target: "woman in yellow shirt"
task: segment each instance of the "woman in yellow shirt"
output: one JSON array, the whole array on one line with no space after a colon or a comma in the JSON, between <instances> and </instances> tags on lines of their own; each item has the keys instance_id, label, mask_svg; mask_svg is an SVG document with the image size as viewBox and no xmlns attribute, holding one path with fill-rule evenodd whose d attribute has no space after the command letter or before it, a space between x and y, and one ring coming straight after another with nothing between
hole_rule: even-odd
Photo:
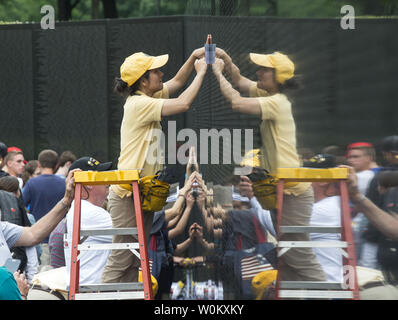
<instances>
[{"instance_id":1,"label":"woman in yellow shirt","mask_svg":"<svg viewBox=\"0 0 398 320\"><path fill-rule=\"evenodd\" d=\"M257 72L257 82L252 81L240 74L240 70L232 61L229 55L223 50L218 48L216 54L218 58L212 66L213 72L219 83L222 94L231 103L232 109L239 112L258 116L262 121L260 127L262 142L261 152L262 156L260 162L262 167L274 175L279 167L300 167L300 162L296 147L296 129L290 101L283 91L290 88L298 88L294 76L294 63L285 55L278 52L271 54L262 54L250 53L250 60L260 67ZM282 225L309 226L313 201L313 191L310 183L299 183L285 189L283 203ZM282 280L325 281L325 276L311 248L292 248L282 256L283 263ZM284 234L281 239L291 241L309 241L309 234ZM230 75L232 83L238 90L233 87L223 75L223 69ZM241 96L241 93L250 96L248 97Z\"/></svg>"},{"instance_id":2,"label":"woman in yellow shirt","mask_svg":"<svg viewBox=\"0 0 398 320\"><path fill-rule=\"evenodd\" d=\"M187 111L198 93L208 66L204 60L204 48L195 50L173 78L163 84L163 74L160 68L168 62L168 55L150 56L142 52L135 53L126 58L120 69L121 77L116 79L115 91L125 96L124 112L121 127L121 149L118 164L118 170L140 169L140 177L153 175L162 168L162 164L158 156L161 151L160 139L156 135L156 131L161 129L161 117L173 115ZM112 250L102 276L102 281L107 283L128 282L136 282L138 278L138 269L140 262L132 252L124 250ZM136 222L131 192L113 184L109 194L108 207L114 228L129 227L136 227ZM148 238L153 219L153 213L147 213L143 215L145 236ZM191 84L176 98L168 98L184 86L195 68L196 75ZM117 235L113 237L113 242L137 242L131 235ZM154 157L153 153L158 153Z\"/></svg>"}]
</instances>

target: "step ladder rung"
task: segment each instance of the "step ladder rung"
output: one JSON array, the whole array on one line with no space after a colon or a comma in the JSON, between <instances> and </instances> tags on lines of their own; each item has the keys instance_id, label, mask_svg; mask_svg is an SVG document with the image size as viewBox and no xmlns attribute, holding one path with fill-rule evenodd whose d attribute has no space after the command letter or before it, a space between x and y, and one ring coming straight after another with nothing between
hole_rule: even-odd
<instances>
[{"instance_id":1,"label":"step ladder rung","mask_svg":"<svg viewBox=\"0 0 398 320\"><path fill-rule=\"evenodd\" d=\"M339 299L352 299L353 295L352 291L327 291L321 290L323 291L317 290L279 290L279 297L282 298L315 298L323 299L321 298L328 299L332 298Z\"/></svg>"},{"instance_id":2,"label":"step ladder rung","mask_svg":"<svg viewBox=\"0 0 398 320\"><path fill-rule=\"evenodd\" d=\"M111 283L89 284L83 284L79 286L79 292L81 293L85 292L98 291L104 292L105 291L120 291L125 290L123 291L132 290L130 291L137 290L143 290L143 284L140 282L130 282L126 283Z\"/></svg>"},{"instance_id":3,"label":"step ladder rung","mask_svg":"<svg viewBox=\"0 0 398 320\"><path fill-rule=\"evenodd\" d=\"M283 289L318 289L337 290L342 290L342 284L338 282L318 281L280 281L280 288Z\"/></svg>"},{"instance_id":4,"label":"step ladder rung","mask_svg":"<svg viewBox=\"0 0 398 320\"><path fill-rule=\"evenodd\" d=\"M139 249L139 243L110 243L108 244L79 244L78 246L78 250L80 251L101 250L124 250Z\"/></svg>"},{"instance_id":5,"label":"step ladder rung","mask_svg":"<svg viewBox=\"0 0 398 320\"><path fill-rule=\"evenodd\" d=\"M83 185L94 185L115 184L128 184L134 181L139 181L139 170L116 170L114 171L79 171L74 173L75 183L79 183Z\"/></svg>"},{"instance_id":6,"label":"step ladder rung","mask_svg":"<svg viewBox=\"0 0 398 320\"><path fill-rule=\"evenodd\" d=\"M280 248L346 248L347 246L347 242L341 241L279 241L278 246Z\"/></svg>"},{"instance_id":7,"label":"step ladder rung","mask_svg":"<svg viewBox=\"0 0 398 320\"><path fill-rule=\"evenodd\" d=\"M341 229L342 230L340 226L280 226L280 229L281 233L341 233Z\"/></svg>"},{"instance_id":8,"label":"step ladder rung","mask_svg":"<svg viewBox=\"0 0 398 320\"><path fill-rule=\"evenodd\" d=\"M121 291L119 292L110 292L88 293L76 293L75 296L75 300L121 300L140 299L144 299L144 292L142 291Z\"/></svg>"},{"instance_id":9,"label":"step ladder rung","mask_svg":"<svg viewBox=\"0 0 398 320\"><path fill-rule=\"evenodd\" d=\"M80 231L80 235L83 236L107 235L137 235L137 228L108 228L104 229L81 229Z\"/></svg>"},{"instance_id":10,"label":"step ladder rung","mask_svg":"<svg viewBox=\"0 0 398 320\"><path fill-rule=\"evenodd\" d=\"M326 169L304 168L278 168L276 176L278 179L282 179L286 181L303 182L310 182L333 181L344 180L348 178L348 168L332 168Z\"/></svg>"}]
</instances>

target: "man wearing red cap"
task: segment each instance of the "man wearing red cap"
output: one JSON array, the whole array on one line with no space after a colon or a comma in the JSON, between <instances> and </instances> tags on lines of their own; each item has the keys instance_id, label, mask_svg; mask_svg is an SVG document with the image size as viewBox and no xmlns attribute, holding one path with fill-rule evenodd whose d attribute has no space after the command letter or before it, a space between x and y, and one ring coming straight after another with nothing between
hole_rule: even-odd
<instances>
[{"instance_id":1,"label":"man wearing red cap","mask_svg":"<svg viewBox=\"0 0 398 320\"><path fill-rule=\"evenodd\" d=\"M374 147L371 143L365 142L357 142L351 144L347 146L347 152L346 156L348 163L357 171L355 172L360 172L373 169L379 167L376 163L376 155Z\"/></svg>"},{"instance_id":2,"label":"man wearing red cap","mask_svg":"<svg viewBox=\"0 0 398 320\"><path fill-rule=\"evenodd\" d=\"M353 167L356 173L358 188L361 194L366 195L369 185L375 174L372 168L375 168L375 151L373 145L367 142L356 142L347 146L347 152L346 156L348 164ZM358 265L374 269L378 269L377 258L376 256L377 252L377 246L374 244L363 239L363 233L367 227L368 221L366 217L360 212L352 219L355 243L357 262L358 260Z\"/></svg>"},{"instance_id":3,"label":"man wearing red cap","mask_svg":"<svg viewBox=\"0 0 398 320\"><path fill-rule=\"evenodd\" d=\"M23 181L21 177L25 167L25 161L24 156L20 148L11 147L7 149L8 152L4 159L5 166L3 167L3 171L7 172L9 175L17 177L19 181L20 187L21 189L23 185Z\"/></svg>"}]
</instances>

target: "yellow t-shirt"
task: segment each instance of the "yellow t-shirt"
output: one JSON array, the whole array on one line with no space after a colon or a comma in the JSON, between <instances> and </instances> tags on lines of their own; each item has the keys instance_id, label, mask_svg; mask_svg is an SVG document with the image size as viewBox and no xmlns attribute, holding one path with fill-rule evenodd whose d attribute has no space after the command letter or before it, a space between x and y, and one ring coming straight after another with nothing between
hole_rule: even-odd
<instances>
[{"instance_id":1,"label":"yellow t-shirt","mask_svg":"<svg viewBox=\"0 0 398 320\"><path fill-rule=\"evenodd\" d=\"M279 93L270 96L267 91L258 88L255 81L250 88L250 97L258 97L262 113L261 116L262 121L260 127L262 142L261 152L263 156L261 158L261 166L267 170L272 174L276 173L278 168L292 168L301 166L300 160L296 150L296 127L291 108L291 104L286 95ZM299 183L285 188L285 193L297 195L301 194L308 189L311 183Z\"/></svg>"},{"instance_id":2,"label":"yellow t-shirt","mask_svg":"<svg viewBox=\"0 0 398 320\"><path fill-rule=\"evenodd\" d=\"M160 135L155 133L161 133L161 113L164 101L169 97L169 91L165 84L162 90L155 93L153 97L149 97L140 91L136 91L136 94L127 98L124 107L124 113L121 128L121 149L118 164L118 170L125 170L140 169L140 177L154 175L158 170L162 169L162 164L159 160L159 152L161 152ZM130 196L132 193L124 189L117 185L112 185L112 190L120 197Z\"/></svg>"}]
</instances>

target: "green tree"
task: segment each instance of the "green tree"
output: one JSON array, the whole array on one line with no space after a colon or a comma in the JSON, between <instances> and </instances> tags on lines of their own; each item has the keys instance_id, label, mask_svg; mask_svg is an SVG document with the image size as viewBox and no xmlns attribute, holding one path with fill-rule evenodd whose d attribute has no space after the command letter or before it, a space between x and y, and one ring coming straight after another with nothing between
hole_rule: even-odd
<instances>
[{"instance_id":1,"label":"green tree","mask_svg":"<svg viewBox=\"0 0 398 320\"><path fill-rule=\"evenodd\" d=\"M340 17L340 10L343 5L347 4L346 0L0 0L0 21L34 21L38 23L41 19L40 8L44 5L52 5L55 9L58 20L86 20L102 18L121 18L165 15L213 15L236 16L240 15L247 16L273 16L295 18L317 18ZM357 16L363 15L384 16L398 15L398 0L351 0L349 4L353 5Z\"/></svg>"},{"instance_id":2,"label":"green tree","mask_svg":"<svg viewBox=\"0 0 398 320\"><path fill-rule=\"evenodd\" d=\"M51 5L55 8L57 7L56 0L39 0L35 1L17 0L0 0L0 21L6 21L10 22L15 21L25 22L40 21L41 17L40 9L44 5Z\"/></svg>"}]
</instances>

